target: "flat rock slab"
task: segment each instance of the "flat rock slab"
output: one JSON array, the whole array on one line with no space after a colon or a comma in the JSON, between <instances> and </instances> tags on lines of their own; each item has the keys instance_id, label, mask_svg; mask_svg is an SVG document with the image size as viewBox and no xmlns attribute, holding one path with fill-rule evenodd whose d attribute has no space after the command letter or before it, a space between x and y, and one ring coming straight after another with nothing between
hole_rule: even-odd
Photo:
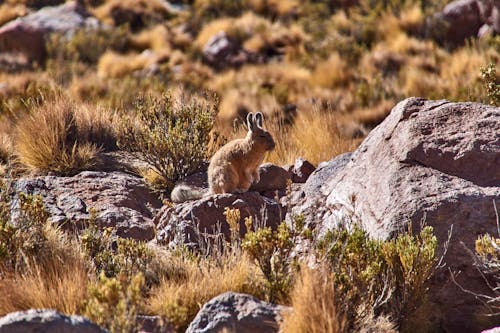
<instances>
[{"instance_id":1,"label":"flat rock slab","mask_svg":"<svg viewBox=\"0 0 500 333\"><path fill-rule=\"evenodd\" d=\"M91 218L91 213L95 213L97 225L101 227L114 227L118 236L142 240L150 240L154 238L154 226L151 220L157 209L161 207L161 202L148 188L143 179L121 172L105 172L85 171L71 177L65 177L49 176L19 179L14 185L15 191L33 195L40 195L50 216L50 220L55 224L74 226L78 229L84 228ZM19 214L18 201L13 200L13 220Z\"/></svg>"}]
</instances>

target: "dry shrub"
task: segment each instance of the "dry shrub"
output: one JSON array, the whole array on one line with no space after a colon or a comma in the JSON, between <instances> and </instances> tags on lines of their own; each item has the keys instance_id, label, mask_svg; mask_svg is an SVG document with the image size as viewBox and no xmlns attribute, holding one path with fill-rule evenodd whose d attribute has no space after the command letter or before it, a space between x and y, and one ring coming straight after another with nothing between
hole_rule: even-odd
<instances>
[{"instance_id":1,"label":"dry shrub","mask_svg":"<svg viewBox=\"0 0 500 333\"><path fill-rule=\"evenodd\" d=\"M304 332L315 333L336 333L347 332L347 328L345 316L341 311L337 303L341 300L336 295L332 275L324 268L312 269L306 266L301 266L300 273L291 295L291 302L292 310L284 313L284 320L280 327L283 333L300 333Z\"/></svg>"},{"instance_id":2,"label":"dry shrub","mask_svg":"<svg viewBox=\"0 0 500 333\"><path fill-rule=\"evenodd\" d=\"M147 50L139 54L135 53L121 54L111 51L106 52L99 60L97 68L98 75L103 78L119 78L136 71L141 70L153 65L169 59L164 55Z\"/></svg>"},{"instance_id":3,"label":"dry shrub","mask_svg":"<svg viewBox=\"0 0 500 333\"><path fill-rule=\"evenodd\" d=\"M201 259L197 262L179 257L173 260L182 260L177 265L183 268L183 274L164 279L158 287L153 288L147 309L151 312L165 317L182 332L192 320L203 304L218 295L227 291L246 293L263 298L262 277L256 266L252 264L248 258L240 254L228 254L217 259Z\"/></svg>"}]
</instances>

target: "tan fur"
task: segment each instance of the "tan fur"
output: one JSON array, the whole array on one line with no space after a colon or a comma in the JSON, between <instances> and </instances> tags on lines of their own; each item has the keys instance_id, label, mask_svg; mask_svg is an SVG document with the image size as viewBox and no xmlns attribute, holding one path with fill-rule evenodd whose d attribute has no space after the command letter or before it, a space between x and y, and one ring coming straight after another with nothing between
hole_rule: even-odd
<instances>
[{"instance_id":1,"label":"tan fur","mask_svg":"<svg viewBox=\"0 0 500 333\"><path fill-rule=\"evenodd\" d=\"M274 141L270 133L262 129L263 117L260 112L254 115L250 113L247 118L247 124L249 131L245 138L233 140L225 145L215 153L210 162L208 170L209 194L232 193L239 193L246 192L254 182L258 182L260 179L258 171L258 167L262 162L266 152L274 149L275 145ZM189 191L184 187L181 191L175 189L172 193L172 201L179 202L195 199L204 195L199 192Z\"/></svg>"}]
</instances>

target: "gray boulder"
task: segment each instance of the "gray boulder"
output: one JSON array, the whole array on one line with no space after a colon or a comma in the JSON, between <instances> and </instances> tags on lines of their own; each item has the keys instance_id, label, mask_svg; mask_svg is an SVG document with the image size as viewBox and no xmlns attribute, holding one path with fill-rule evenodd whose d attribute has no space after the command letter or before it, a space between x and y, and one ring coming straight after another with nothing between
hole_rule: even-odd
<instances>
[{"instance_id":1,"label":"gray boulder","mask_svg":"<svg viewBox=\"0 0 500 333\"><path fill-rule=\"evenodd\" d=\"M32 310L14 312L0 318L0 333L105 333L107 332L84 317L74 315L68 316L62 314L54 310L42 309L30 309Z\"/></svg>"},{"instance_id":2,"label":"gray boulder","mask_svg":"<svg viewBox=\"0 0 500 333\"><path fill-rule=\"evenodd\" d=\"M267 303L260 301L253 296L231 292L227 292L214 298L204 305L186 331L186 333L216 333L225 331L229 333L275 333L279 331L279 322L281 319L281 313L287 309L286 307Z\"/></svg>"},{"instance_id":3,"label":"gray boulder","mask_svg":"<svg viewBox=\"0 0 500 333\"><path fill-rule=\"evenodd\" d=\"M43 62L45 55L45 43L47 35L54 32L63 33L69 37L78 29L89 29L93 30L99 28L99 21L87 11L84 6L76 2L68 2L54 7L46 7L36 12L7 23L0 28L0 53L18 53L22 54L31 60L39 63Z\"/></svg>"},{"instance_id":4,"label":"gray boulder","mask_svg":"<svg viewBox=\"0 0 500 333\"><path fill-rule=\"evenodd\" d=\"M420 230L422 220L432 227L441 245L445 242L453 224L453 233L445 260L448 267L455 272L462 271L456 279L463 287L479 293L489 293L488 287L473 265L473 260L464 246L472 250L478 235L486 233L497 235L494 201L500 206L500 108L476 103L452 103L444 100L430 101L419 98L409 98L396 105L388 117L372 131L340 170L336 170L319 188L319 193L297 209L296 213L305 212L310 227L320 231L327 230L347 221L354 215L371 236L381 239L388 238L408 229L410 223L415 233ZM433 323L448 332L477 331L488 327L487 317L482 321L475 320L487 310L473 297L465 293L452 282L448 274L442 273L435 281L429 295L435 319L441 322ZM321 207L315 211L310 207Z\"/></svg>"},{"instance_id":5,"label":"gray boulder","mask_svg":"<svg viewBox=\"0 0 500 333\"><path fill-rule=\"evenodd\" d=\"M148 188L143 179L121 172L105 172L85 171L71 177L46 176L33 178L21 178L14 185L14 189L17 193L21 192L32 195L40 195L50 216L51 222L70 228L80 229L87 225L91 217L91 213L95 211L96 223L102 227L114 227L118 236L142 240L151 240L154 236L154 226L151 220L157 209L161 208L161 202ZM16 198L13 202L13 219L14 223L19 214L18 202Z\"/></svg>"}]
</instances>

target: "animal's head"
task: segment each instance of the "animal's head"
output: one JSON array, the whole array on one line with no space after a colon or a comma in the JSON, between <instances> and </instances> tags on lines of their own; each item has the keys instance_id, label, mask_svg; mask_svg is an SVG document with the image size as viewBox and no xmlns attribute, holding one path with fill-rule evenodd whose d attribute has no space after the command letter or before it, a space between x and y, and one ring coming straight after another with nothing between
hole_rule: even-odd
<instances>
[{"instance_id":1,"label":"animal's head","mask_svg":"<svg viewBox=\"0 0 500 333\"><path fill-rule=\"evenodd\" d=\"M263 128L263 115L261 112L255 113L257 114L249 113L247 116L247 125L249 132L248 134L255 143L265 148L265 150L270 151L275 148L275 143L273 138L270 133Z\"/></svg>"}]
</instances>

